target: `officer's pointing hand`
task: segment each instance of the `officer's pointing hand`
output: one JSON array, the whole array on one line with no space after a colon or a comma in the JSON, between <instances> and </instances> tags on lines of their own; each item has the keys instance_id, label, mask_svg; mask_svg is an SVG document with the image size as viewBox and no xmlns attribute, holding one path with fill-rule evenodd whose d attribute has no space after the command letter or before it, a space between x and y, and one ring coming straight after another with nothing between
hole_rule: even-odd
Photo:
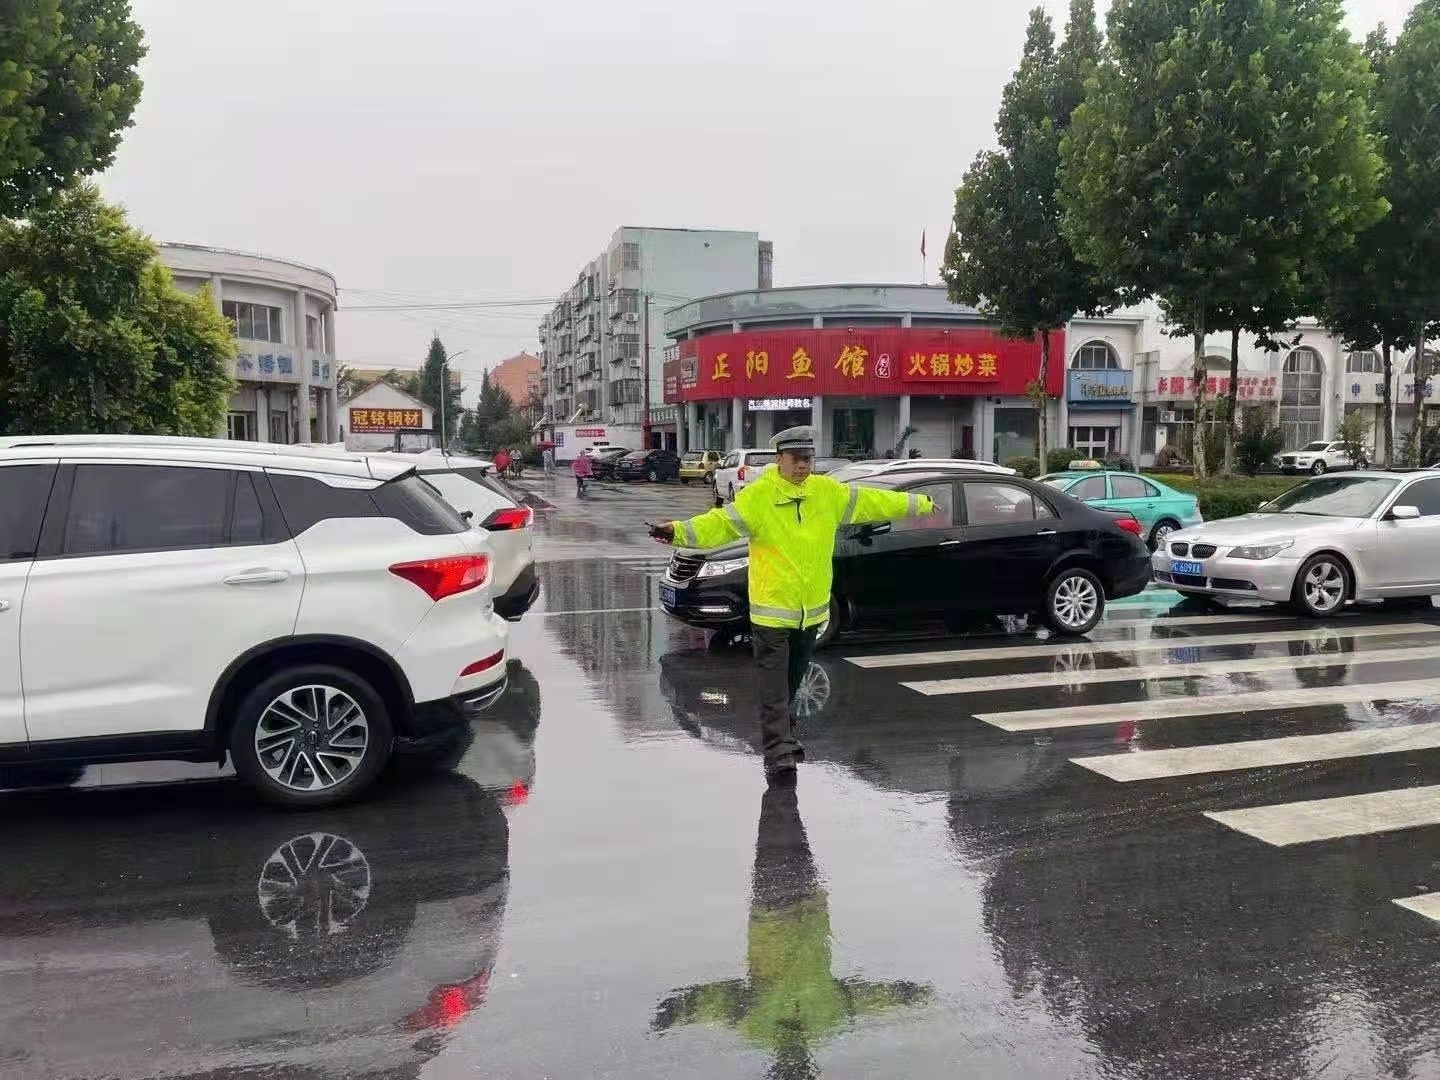
<instances>
[{"instance_id":1,"label":"officer's pointing hand","mask_svg":"<svg viewBox=\"0 0 1440 1080\"><path fill-rule=\"evenodd\" d=\"M649 531L649 535L658 542L669 544L674 542L674 527L670 524L650 524Z\"/></svg>"}]
</instances>

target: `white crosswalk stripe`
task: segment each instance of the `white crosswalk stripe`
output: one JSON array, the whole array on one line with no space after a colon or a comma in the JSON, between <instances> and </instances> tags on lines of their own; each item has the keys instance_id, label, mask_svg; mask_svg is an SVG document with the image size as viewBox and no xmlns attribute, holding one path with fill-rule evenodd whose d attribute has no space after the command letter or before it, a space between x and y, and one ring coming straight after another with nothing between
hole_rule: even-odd
<instances>
[{"instance_id":1,"label":"white crosswalk stripe","mask_svg":"<svg viewBox=\"0 0 1440 1080\"><path fill-rule=\"evenodd\" d=\"M993 661L1064 655L1073 657L1121 652L1161 652L1179 647L1200 648L1236 645L1295 642L1319 642L1343 638L1388 637L1440 633L1440 624L1413 622L1367 626L1349 626L1303 631L1274 631L1209 635L1186 635L1149 640L1084 643L1038 643L1022 646L960 649L853 657L846 657L847 662L863 668L876 669Z\"/></svg>"},{"instance_id":2,"label":"white crosswalk stripe","mask_svg":"<svg viewBox=\"0 0 1440 1080\"><path fill-rule=\"evenodd\" d=\"M1337 665L1365 665L1440 659L1440 645L1408 648L1378 648L1346 653L1320 653L1304 656L1278 656L1204 662L1181 662L1089 670L1063 670L906 682L901 685L928 696L939 696L1056 686L1075 687L1095 684L1227 676L1236 673L1252 673L1333 667Z\"/></svg>"},{"instance_id":3,"label":"white crosswalk stripe","mask_svg":"<svg viewBox=\"0 0 1440 1080\"><path fill-rule=\"evenodd\" d=\"M1440 721L1385 728L1358 730L1097 756L1072 758L1073 763L1122 783L1260 768L1440 748Z\"/></svg>"},{"instance_id":4,"label":"white crosswalk stripe","mask_svg":"<svg viewBox=\"0 0 1440 1080\"><path fill-rule=\"evenodd\" d=\"M1222 811L1206 811L1205 816L1276 847L1407 829L1440 824L1440 785L1436 785Z\"/></svg>"},{"instance_id":5,"label":"white crosswalk stripe","mask_svg":"<svg viewBox=\"0 0 1440 1080\"><path fill-rule=\"evenodd\" d=\"M976 718L1004 730L1013 732L1058 729L1137 721L1218 715L1378 700L1405 701L1415 700L1440 701L1440 679L1419 679L1332 687L1315 687L1187 697L1159 697L1143 701L975 714Z\"/></svg>"}]
</instances>

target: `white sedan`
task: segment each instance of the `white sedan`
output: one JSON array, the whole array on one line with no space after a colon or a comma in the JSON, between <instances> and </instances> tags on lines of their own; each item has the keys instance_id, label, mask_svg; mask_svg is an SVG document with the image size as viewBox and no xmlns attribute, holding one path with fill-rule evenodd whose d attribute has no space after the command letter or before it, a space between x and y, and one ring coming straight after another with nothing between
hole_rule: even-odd
<instances>
[{"instance_id":1,"label":"white sedan","mask_svg":"<svg viewBox=\"0 0 1440 1080\"><path fill-rule=\"evenodd\" d=\"M1303 614L1315 617L1333 616L1355 600L1414 601L1440 593L1440 560L1434 556L1440 541L1440 477L1425 473L1376 472L1317 477L1303 482L1252 513L1173 532L1151 558L1155 581L1188 595L1258 599L1289 603Z\"/></svg>"}]
</instances>

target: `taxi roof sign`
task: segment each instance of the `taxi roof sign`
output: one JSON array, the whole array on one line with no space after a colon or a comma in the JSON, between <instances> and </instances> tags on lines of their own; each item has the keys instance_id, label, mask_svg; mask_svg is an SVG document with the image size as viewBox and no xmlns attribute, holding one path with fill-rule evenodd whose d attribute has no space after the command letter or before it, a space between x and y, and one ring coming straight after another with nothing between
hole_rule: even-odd
<instances>
[{"instance_id":1,"label":"taxi roof sign","mask_svg":"<svg viewBox=\"0 0 1440 1080\"><path fill-rule=\"evenodd\" d=\"M1102 462L1092 459L1078 459L1070 462L1069 469L1074 470L1103 470L1104 466Z\"/></svg>"}]
</instances>

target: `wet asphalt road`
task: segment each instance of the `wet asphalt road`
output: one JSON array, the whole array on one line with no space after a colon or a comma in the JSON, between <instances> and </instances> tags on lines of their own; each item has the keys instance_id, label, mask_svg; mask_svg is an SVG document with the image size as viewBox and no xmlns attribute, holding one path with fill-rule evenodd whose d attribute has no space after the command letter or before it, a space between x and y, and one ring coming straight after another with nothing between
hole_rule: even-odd
<instances>
[{"instance_id":1,"label":"wet asphalt road","mask_svg":"<svg viewBox=\"0 0 1440 1080\"><path fill-rule=\"evenodd\" d=\"M0 1077L1036 1077L1271 1078L1440 1076L1440 923L1393 902L1440 889L1440 736L1422 725L1440 722L1440 611L1357 612L1318 628L1271 609L1196 610L1163 591L1116 605L1089 643L1054 643L1017 625L978 627L966 638L842 642L814 664L799 704L809 758L794 790L767 790L752 746L754 703L745 650L715 646L652 607L664 553L634 532L639 521L695 511L704 496L675 488L602 489L579 506L563 484L539 523L545 606L514 629L511 692L440 772L408 768L364 805L302 816L259 809L232 782L186 765L92 769L74 789L7 793L0 888Z\"/></svg>"}]
</instances>

